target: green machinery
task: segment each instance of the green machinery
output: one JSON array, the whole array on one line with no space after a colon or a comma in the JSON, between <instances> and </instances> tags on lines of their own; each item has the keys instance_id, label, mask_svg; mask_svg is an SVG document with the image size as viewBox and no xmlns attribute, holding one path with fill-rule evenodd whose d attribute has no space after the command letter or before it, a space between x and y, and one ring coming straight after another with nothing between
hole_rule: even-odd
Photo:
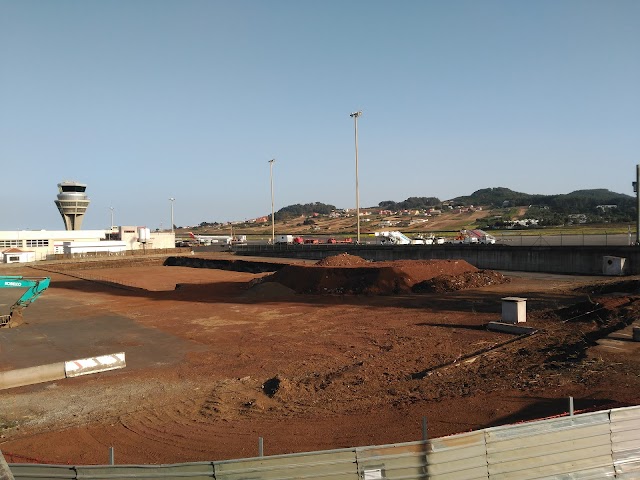
<instances>
[{"instance_id":1,"label":"green machinery","mask_svg":"<svg viewBox=\"0 0 640 480\"><path fill-rule=\"evenodd\" d=\"M26 288L26 290L22 295L10 308L10 313L7 315L0 315L0 328L4 327L11 328L16 327L23 323L22 310L28 306L34 301L49 287L50 277L33 278L18 276L0 276L0 289L9 288Z\"/></svg>"}]
</instances>

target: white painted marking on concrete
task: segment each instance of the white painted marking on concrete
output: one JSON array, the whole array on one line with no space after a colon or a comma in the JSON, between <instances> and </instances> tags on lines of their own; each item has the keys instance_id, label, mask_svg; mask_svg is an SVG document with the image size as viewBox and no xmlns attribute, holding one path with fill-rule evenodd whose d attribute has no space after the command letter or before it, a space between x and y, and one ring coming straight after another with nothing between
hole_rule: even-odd
<instances>
[{"instance_id":1,"label":"white painted marking on concrete","mask_svg":"<svg viewBox=\"0 0 640 480\"><path fill-rule=\"evenodd\" d=\"M126 367L125 356L125 352L75 360L65 362L65 373L67 377L72 377L122 368Z\"/></svg>"}]
</instances>

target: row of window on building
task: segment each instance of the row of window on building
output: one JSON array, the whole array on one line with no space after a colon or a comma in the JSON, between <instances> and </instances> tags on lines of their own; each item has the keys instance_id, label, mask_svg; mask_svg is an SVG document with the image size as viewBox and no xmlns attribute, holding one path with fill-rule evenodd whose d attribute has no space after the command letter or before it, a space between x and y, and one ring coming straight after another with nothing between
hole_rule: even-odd
<instances>
[{"instance_id":1,"label":"row of window on building","mask_svg":"<svg viewBox=\"0 0 640 480\"><path fill-rule=\"evenodd\" d=\"M49 239L26 239L26 247L47 247L49 244ZM15 247L23 247L23 240L0 240L0 248Z\"/></svg>"}]
</instances>

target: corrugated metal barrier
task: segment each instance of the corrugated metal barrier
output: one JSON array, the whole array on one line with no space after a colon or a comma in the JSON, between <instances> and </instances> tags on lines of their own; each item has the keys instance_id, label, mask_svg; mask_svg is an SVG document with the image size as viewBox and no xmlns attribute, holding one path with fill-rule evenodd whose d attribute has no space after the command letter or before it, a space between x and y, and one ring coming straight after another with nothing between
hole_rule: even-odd
<instances>
[{"instance_id":1,"label":"corrugated metal barrier","mask_svg":"<svg viewBox=\"0 0 640 480\"><path fill-rule=\"evenodd\" d=\"M28 464L8 464L16 480L49 479L172 479L268 480L312 479L317 480L373 480L377 479L406 480L412 479L437 480L581 479L640 479L640 407L636 406L499 427L425 441L233 460L166 465L63 466Z\"/></svg>"}]
</instances>

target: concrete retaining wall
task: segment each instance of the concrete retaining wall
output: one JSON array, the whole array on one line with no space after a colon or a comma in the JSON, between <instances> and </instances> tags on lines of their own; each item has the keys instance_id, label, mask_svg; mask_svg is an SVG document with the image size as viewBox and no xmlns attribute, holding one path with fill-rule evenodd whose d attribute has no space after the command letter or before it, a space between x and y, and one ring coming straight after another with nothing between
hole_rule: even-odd
<instances>
[{"instance_id":1,"label":"concrete retaining wall","mask_svg":"<svg viewBox=\"0 0 640 480\"><path fill-rule=\"evenodd\" d=\"M626 259L624 275L640 275L640 248L632 246L544 246L525 247L498 245L425 245L403 246L353 245L278 245L254 246L250 245L234 247L235 254L244 255L294 258L319 260L328 256L346 253L374 261L403 260L462 259L481 269L588 275L602 275L604 257L620 257Z\"/></svg>"}]
</instances>

